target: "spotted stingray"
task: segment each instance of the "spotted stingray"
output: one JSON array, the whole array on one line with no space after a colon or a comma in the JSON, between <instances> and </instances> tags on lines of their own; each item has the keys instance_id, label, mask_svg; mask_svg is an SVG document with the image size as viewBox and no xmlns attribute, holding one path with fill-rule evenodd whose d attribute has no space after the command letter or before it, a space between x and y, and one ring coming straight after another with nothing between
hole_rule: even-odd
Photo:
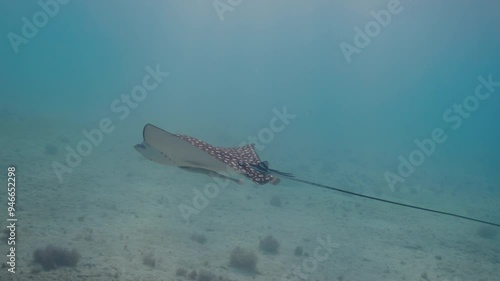
<instances>
[{"instance_id":1,"label":"spotted stingray","mask_svg":"<svg viewBox=\"0 0 500 281\"><path fill-rule=\"evenodd\" d=\"M136 150L149 160L166 165L175 166L193 172L201 173L231 180L238 183L242 183L241 179L233 178L233 174L245 176L257 184L263 184L270 183L275 184L279 183L279 179L267 170L268 165L267 162L262 162L255 149L254 144L250 144L238 147L232 147L226 148L214 146L196 138L190 136L170 133L155 126L150 124L146 124L143 130L143 142L134 146ZM284 172L283 175L289 175Z\"/></svg>"},{"instance_id":2,"label":"spotted stingray","mask_svg":"<svg viewBox=\"0 0 500 281\"><path fill-rule=\"evenodd\" d=\"M408 204L367 195L295 177L291 174L270 169L267 162L262 162L256 152L253 144L229 148L216 147L193 137L170 133L148 123L143 130L143 142L134 146L136 150L149 160L166 165L175 166L193 172L201 173L234 181L241 184L242 180L238 178L234 178L232 174L245 176L257 184L263 184L270 183L275 184L279 183L279 179L276 175L282 176L293 181L364 198L398 206L473 221L494 226L500 227L499 223L491 222L457 214Z\"/></svg>"}]
</instances>

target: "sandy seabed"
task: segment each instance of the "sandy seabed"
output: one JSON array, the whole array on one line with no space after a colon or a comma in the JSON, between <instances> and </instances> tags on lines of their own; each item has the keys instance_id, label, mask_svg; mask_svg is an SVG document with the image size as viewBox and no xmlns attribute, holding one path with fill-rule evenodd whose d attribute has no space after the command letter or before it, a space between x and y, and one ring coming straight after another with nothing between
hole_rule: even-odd
<instances>
[{"instance_id":1,"label":"sandy seabed","mask_svg":"<svg viewBox=\"0 0 500 281\"><path fill-rule=\"evenodd\" d=\"M242 186L232 183L225 187L197 214L191 215L187 224L178 208L180 203L193 206L194 188L203 191L210 178L149 162L133 150L132 143L118 133L109 136L59 183L51 167L52 161L64 162L66 144L74 147L83 137L77 132L46 128L42 135L39 129L13 131L10 136L0 136L2 158L12 162L2 164L2 169L13 163L17 168L17 215L16 274L9 274L5 266L1 268L0 280L190 280L189 276L175 276L178 270L211 272L223 280L254 280L277 281L287 280L358 281L414 281L418 280L447 281L500 281L500 234L488 239L477 235L480 224L383 204L287 181L277 185L256 186L247 181ZM438 199L425 201L434 195L424 188L393 194L380 180L382 174L339 162L334 174L325 177L315 163L301 163L310 170L303 171L309 177L317 176L317 181L356 190L362 185L385 186L377 191L378 196L431 206L493 220L499 216L487 216L491 210L499 210L494 199L477 197L478 204L470 214L468 206L461 206L459 197L443 202ZM76 266L46 271L33 262L33 251L50 244L79 251L81 258ZM229 265L230 252L237 246L253 250L258 256L257 273L244 272ZM278 254L266 254L259 249L259 240L270 234L280 242ZM317 258L320 241L328 241L333 246L327 251L321 251L322 258ZM7 217L7 200L1 195L2 217ZM206 237L203 243L193 240L193 233ZM297 246L303 247L303 255L294 255ZM272 196L281 202L281 206L270 204ZM2 242L2 252L7 252L7 245ZM369 186L361 190L370 193ZM7 182L3 171L1 180ZM47 145L56 147L53 152Z\"/></svg>"}]
</instances>

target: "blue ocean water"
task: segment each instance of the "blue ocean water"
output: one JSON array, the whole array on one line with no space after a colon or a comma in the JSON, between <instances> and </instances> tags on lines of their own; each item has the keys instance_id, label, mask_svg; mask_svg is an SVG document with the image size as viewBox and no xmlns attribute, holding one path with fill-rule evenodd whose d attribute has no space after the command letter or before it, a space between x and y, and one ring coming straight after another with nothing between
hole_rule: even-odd
<instances>
[{"instance_id":1,"label":"blue ocean water","mask_svg":"<svg viewBox=\"0 0 500 281\"><path fill-rule=\"evenodd\" d=\"M0 94L2 180L7 188L7 167L17 167L18 245L15 275L2 268L0 279L25 280L32 274L39 280L175 280L188 280L190 271L209 273L231 280L454 280L500 280L500 233L494 226L387 205L283 179L279 185L258 186L247 180L243 185L218 186L213 197L207 186L215 180L146 161L132 146L142 141L142 127L149 122L170 132L194 136L217 146L232 147L255 142L258 154L275 169L290 172L300 178L368 195L500 223L500 130L498 126L500 102L499 2L441 1L430 3L415 0L351 1L264 1L226 0L204 1L95 1L43 0L1 3ZM80 259L73 272L62 265L47 271L32 253L50 244L80 251ZM230 262L231 251L236 245L257 253L257 271L243 270ZM281 242L278 255L259 248L259 240L270 234ZM7 192L4 188L2 218L8 216ZM206 236L206 243L192 242L193 233ZM317 250L327 240L336 246L324 247L325 259ZM308 255L294 255L295 247L302 247ZM189 274L176 276L176 270L183 268Z\"/></svg>"}]
</instances>

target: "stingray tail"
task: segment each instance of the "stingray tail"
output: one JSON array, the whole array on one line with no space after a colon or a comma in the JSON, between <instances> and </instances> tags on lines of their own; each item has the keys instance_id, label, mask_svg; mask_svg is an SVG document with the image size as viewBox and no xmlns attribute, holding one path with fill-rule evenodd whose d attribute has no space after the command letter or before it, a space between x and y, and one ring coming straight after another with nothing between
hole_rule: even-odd
<instances>
[{"instance_id":1,"label":"stingray tail","mask_svg":"<svg viewBox=\"0 0 500 281\"><path fill-rule=\"evenodd\" d=\"M274 169L271 169L270 170L268 161L264 161L257 164L249 164L253 169L263 174L280 175L289 178L294 178L294 175L290 173L284 172L279 171Z\"/></svg>"},{"instance_id":2,"label":"stingray tail","mask_svg":"<svg viewBox=\"0 0 500 281\"><path fill-rule=\"evenodd\" d=\"M500 227L500 224L492 222L482 220L447 212L422 207L403 203L399 202L371 196L342 189L298 178L297 178L290 173L283 172L277 171L279 170L270 169L267 161L256 164L249 164L252 168L261 173L265 174L282 175L290 180L298 182L331 190L372 200L399 206L437 214L449 216L490 225Z\"/></svg>"},{"instance_id":3,"label":"stingray tail","mask_svg":"<svg viewBox=\"0 0 500 281\"><path fill-rule=\"evenodd\" d=\"M422 211L443 215L450 216L458 218L485 224L493 226L500 227L500 224L488 221L486 221L470 217L442 211L422 207L403 203L399 202L366 195L326 185L297 178L293 177L289 177L288 179L294 181L331 190L364 198L381 202L399 206L409 208L416 209Z\"/></svg>"},{"instance_id":4,"label":"stingray tail","mask_svg":"<svg viewBox=\"0 0 500 281\"><path fill-rule=\"evenodd\" d=\"M284 176L289 178L293 178L295 177L292 173L282 172L277 170L271 169L267 169L271 172L270 173Z\"/></svg>"}]
</instances>

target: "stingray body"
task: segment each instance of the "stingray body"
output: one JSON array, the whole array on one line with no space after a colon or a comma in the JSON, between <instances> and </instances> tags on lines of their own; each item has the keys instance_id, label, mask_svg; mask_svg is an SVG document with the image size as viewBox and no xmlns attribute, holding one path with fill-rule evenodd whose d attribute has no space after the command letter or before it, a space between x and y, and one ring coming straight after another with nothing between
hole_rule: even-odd
<instances>
[{"instance_id":1,"label":"stingray body","mask_svg":"<svg viewBox=\"0 0 500 281\"><path fill-rule=\"evenodd\" d=\"M143 142L133 147L146 158L154 162L165 165L178 167L188 171L205 174L222 178L229 179L240 184L242 179L237 179L232 175L243 175L258 184L262 184L271 183L276 184L280 181L278 178L269 173L264 173L253 168L263 163L258 156L253 144L250 144L239 147L222 148L211 145L196 138L184 135L174 134L168 132L150 124L146 124L143 130Z\"/></svg>"},{"instance_id":2,"label":"stingray body","mask_svg":"<svg viewBox=\"0 0 500 281\"><path fill-rule=\"evenodd\" d=\"M500 227L500 224L451 213L371 196L295 177L291 174L270 169L267 161L262 162L256 152L253 144L228 148L217 147L195 138L189 136L170 133L148 123L143 130L143 142L134 146L136 150L149 160L165 165L174 166L193 172L200 173L231 180L242 184L242 180L232 175L243 175L259 185L269 183L276 184L280 182L278 176L297 182L364 198L402 207L473 221L494 226Z\"/></svg>"}]
</instances>

